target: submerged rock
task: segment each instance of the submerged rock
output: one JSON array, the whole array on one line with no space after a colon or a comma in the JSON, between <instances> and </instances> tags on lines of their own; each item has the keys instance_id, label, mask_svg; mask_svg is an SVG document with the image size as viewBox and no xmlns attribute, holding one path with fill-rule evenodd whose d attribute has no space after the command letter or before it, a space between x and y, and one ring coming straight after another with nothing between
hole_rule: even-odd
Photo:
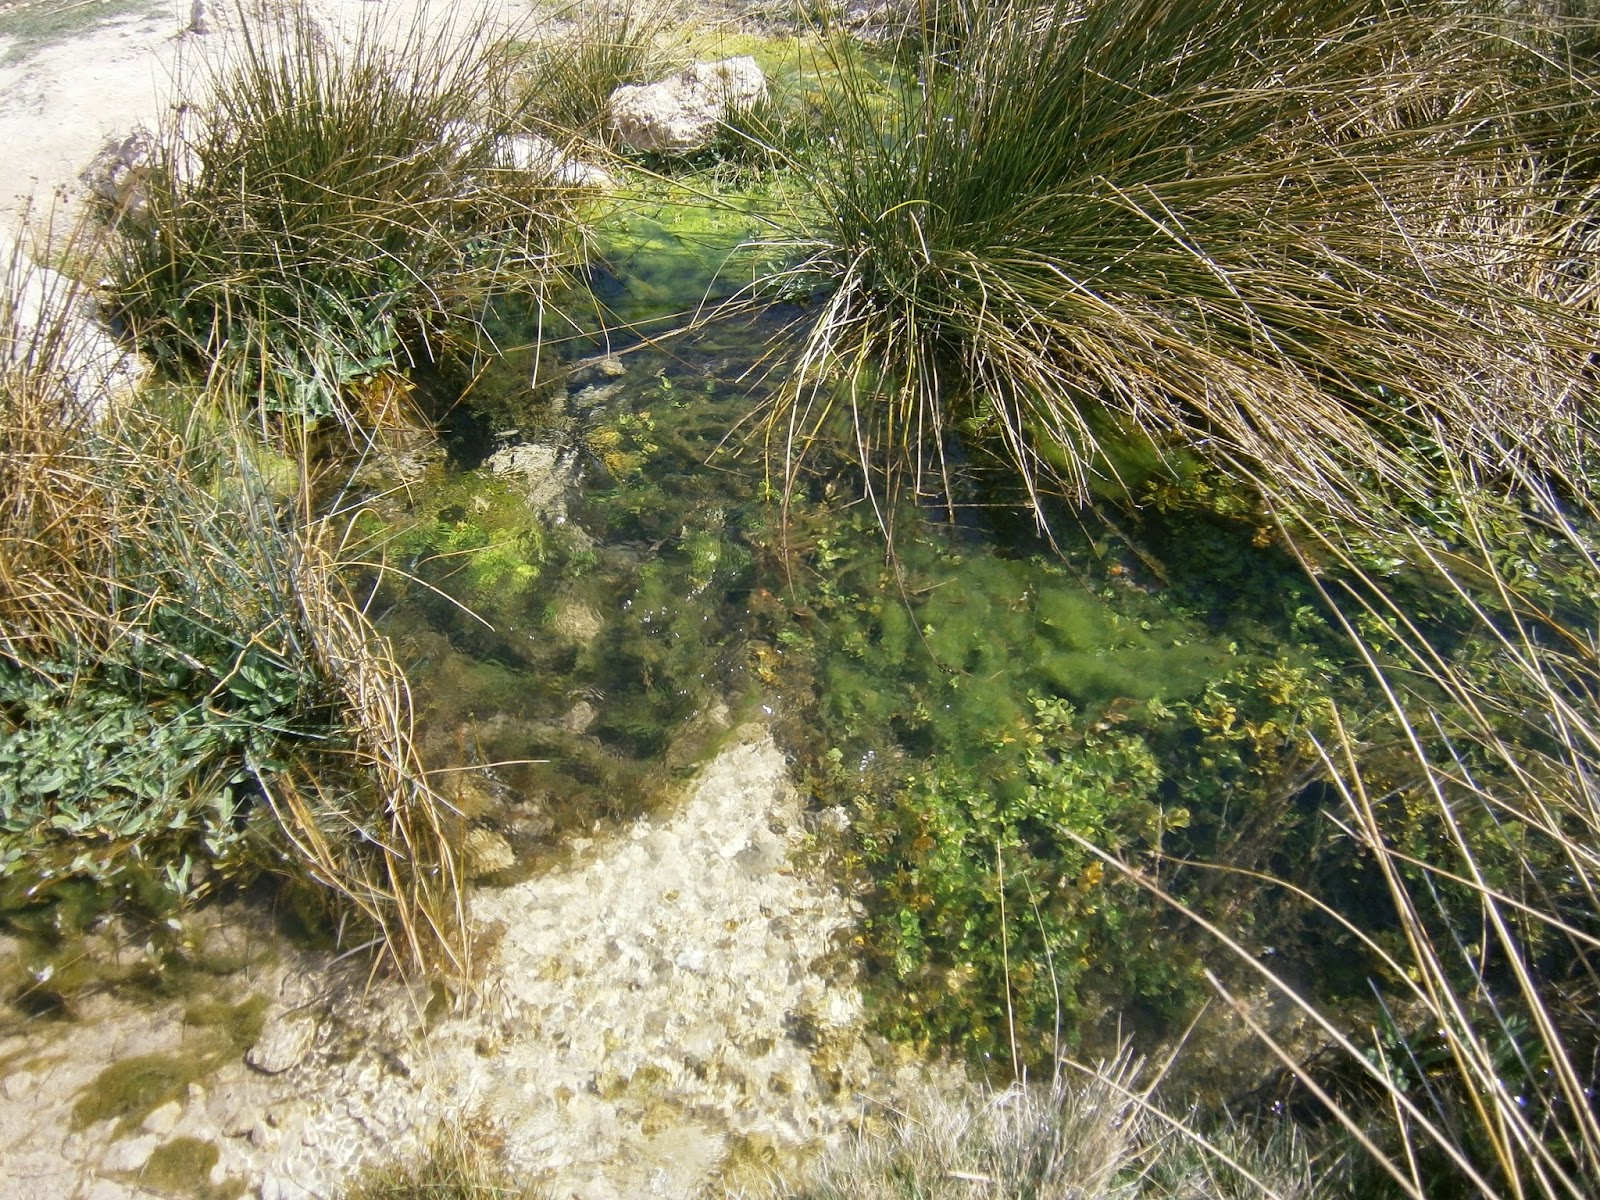
<instances>
[{"instance_id":1,"label":"submerged rock","mask_svg":"<svg viewBox=\"0 0 1600 1200\"><path fill-rule=\"evenodd\" d=\"M280 1074L300 1064L308 1054L315 1040L320 1024L317 1014L301 1010L281 1014L268 1021L257 1041L245 1055L245 1061L252 1067L265 1074L272 1075Z\"/></svg>"},{"instance_id":2,"label":"submerged rock","mask_svg":"<svg viewBox=\"0 0 1600 1200\"><path fill-rule=\"evenodd\" d=\"M635 151L674 154L690 152L709 145L723 121L732 113L763 100L767 94L765 76L753 57L744 56L713 62L696 63L674 77L647 85L627 85L614 90L610 99L611 124L620 146Z\"/></svg>"},{"instance_id":3,"label":"submerged rock","mask_svg":"<svg viewBox=\"0 0 1600 1200\"><path fill-rule=\"evenodd\" d=\"M501 449L489 458L486 465L492 474L520 483L522 494L530 509L553 524L563 524L567 517L567 494L577 483L577 472L570 459L564 457L558 447L539 443L524 443Z\"/></svg>"},{"instance_id":4,"label":"submerged rock","mask_svg":"<svg viewBox=\"0 0 1600 1200\"><path fill-rule=\"evenodd\" d=\"M351 959L315 966L308 953L284 947L281 962L250 970L250 995L272 995L278 1007L247 1054L221 1053L179 1103L157 1107L120 1136L111 1119L85 1125L69 1160L61 1133L110 1062L188 1062L197 1036L186 1007L172 1004L157 1019L133 1001L111 997L100 1023L33 1023L0 1049L10 1062L39 1064L32 1073L14 1069L5 1087L28 1100L0 1105L0 1179L26 1177L39 1195L143 1196L127 1179L155 1156L202 1143L215 1150L209 1186L231 1180L256 1196L332 1196L361 1165L419 1156L440 1125L476 1112L493 1125L508 1170L559 1195L694 1197L731 1182L745 1146L763 1146L774 1170L849 1132L860 1111L858 1095L886 1087L863 1041L865 1013L841 947L860 910L805 862L802 806L782 753L759 727L744 727L700 773L672 813L568 842L568 854L525 883L473 893L470 913L481 938L480 979L468 1003L368 975L368 965Z\"/></svg>"},{"instance_id":5,"label":"submerged rock","mask_svg":"<svg viewBox=\"0 0 1600 1200\"><path fill-rule=\"evenodd\" d=\"M507 870L516 865L516 855L507 839L495 831L479 826L468 831L463 841L463 854L465 870L469 879L480 880Z\"/></svg>"}]
</instances>

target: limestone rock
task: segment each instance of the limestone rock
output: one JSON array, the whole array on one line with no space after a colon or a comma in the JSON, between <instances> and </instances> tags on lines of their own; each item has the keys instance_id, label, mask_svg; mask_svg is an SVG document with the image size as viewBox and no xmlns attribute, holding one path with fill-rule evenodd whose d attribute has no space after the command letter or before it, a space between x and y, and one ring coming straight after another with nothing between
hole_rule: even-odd
<instances>
[{"instance_id":1,"label":"limestone rock","mask_svg":"<svg viewBox=\"0 0 1600 1200\"><path fill-rule=\"evenodd\" d=\"M764 73L753 58L746 56L712 62L696 63L672 78L647 85L633 85L616 88L610 99L610 118L620 146L637 151L673 154L693 151L709 144L730 112L749 106L767 97Z\"/></svg>"},{"instance_id":2,"label":"limestone rock","mask_svg":"<svg viewBox=\"0 0 1600 1200\"><path fill-rule=\"evenodd\" d=\"M107 203L116 214L137 219L148 211L148 188L151 175L162 156L162 134L140 122L126 135L109 137L100 150L79 175L79 181L87 190ZM200 131L200 116L192 107L184 106L175 113L172 137L177 151L170 164L179 186L188 186L200 178L204 166L196 149Z\"/></svg>"},{"instance_id":3,"label":"limestone rock","mask_svg":"<svg viewBox=\"0 0 1600 1200\"><path fill-rule=\"evenodd\" d=\"M146 1132L163 1138L171 1133L183 1115L183 1106L177 1101L170 1101L155 1109L146 1116L141 1127Z\"/></svg>"},{"instance_id":4,"label":"limestone rock","mask_svg":"<svg viewBox=\"0 0 1600 1200\"><path fill-rule=\"evenodd\" d=\"M131 1174L140 1171L146 1164L160 1143L160 1139L152 1134L113 1141L101 1163L101 1171L107 1174Z\"/></svg>"},{"instance_id":5,"label":"limestone rock","mask_svg":"<svg viewBox=\"0 0 1600 1200\"><path fill-rule=\"evenodd\" d=\"M579 599L569 599L559 604L551 624L552 630L562 637L583 646L591 645L604 631L605 625L604 617L591 605ZM597 714L591 708L590 721Z\"/></svg>"},{"instance_id":6,"label":"limestone rock","mask_svg":"<svg viewBox=\"0 0 1600 1200\"><path fill-rule=\"evenodd\" d=\"M577 188L607 189L616 186L613 177L600 166L570 157L551 141L536 134L521 134L499 138L496 148L499 163L503 168L541 173L562 186Z\"/></svg>"},{"instance_id":7,"label":"limestone rock","mask_svg":"<svg viewBox=\"0 0 1600 1200\"><path fill-rule=\"evenodd\" d=\"M58 388L66 419L92 423L103 416L113 401L137 387L149 373L149 365L120 344L101 320L98 304L87 289L59 272L35 263L15 242L10 247L0 246L0 367L36 371L46 385Z\"/></svg>"},{"instance_id":8,"label":"limestone rock","mask_svg":"<svg viewBox=\"0 0 1600 1200\"><path fill-rule=\"evenodd\" d=\"M578 700L562 718L561 725L563 730L575 736L580 736L586 733L600 714L595 706L586 700Z\"/></svg>"},{"instance_id":9,"label":"limestone rock","mask_svg":"<svg viewBox=\"0 0 1600 1200\"><path fill-rule=\"evenodd\" d=\"M258 1040L245 1055L246 1062L260 1072L270 1075L279 1074L298 1065L309 1052L319 1029L319 1021L316 1014L302 1011L293 1011L277 1015L266 1023Z\"/></svg>"},{"instance_id":10,"label":"limestone rock","mask_svg":"<svg viewBox=\"0 0 1600 1200\"><path fill-rule=\"evenodd\" d=\"M504 448L491 455L486 465L494 475L520 481L529 507L554 524L564 523L567 516L566 493L577 481L571 461L564 459L558 447L536 443L525 443Z\"/></svg>"},{"instance_id":11,"label":"limestone rock","mask_svg":"<svg viewBox=\"0 0 1600 1200\"><path fill-rule=\"evenodd\" d=\"M612 176L597 165L574 158L548 138L532 133L495 135L489 147L495 166L503 170L535 173L546 177L553 183L564 187L604 189L616 186ZM441 144L462 157L479 152L492 133L485 125L467 121L454 121L447 124L441 136Z\"/></svg>"}]
</instances>

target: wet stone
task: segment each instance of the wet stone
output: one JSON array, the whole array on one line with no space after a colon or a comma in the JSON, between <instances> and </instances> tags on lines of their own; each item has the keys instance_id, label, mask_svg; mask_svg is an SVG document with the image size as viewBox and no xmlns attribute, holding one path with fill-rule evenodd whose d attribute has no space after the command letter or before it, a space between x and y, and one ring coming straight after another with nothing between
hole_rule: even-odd
<instances>
[{"instance_id":1,"label":"wet stone","mask_svg":"<svg viewBox=\"0 0 1600 1200\"><path fill-rule=\"evenodd\" d=\"M314 1013L284 1013L268 1021L256 1043L245 1055L246 1063L264 1074L278 1074L297 1066L308 1054L318 1032L319 1022Z\"/></svg>"}]
</instances>

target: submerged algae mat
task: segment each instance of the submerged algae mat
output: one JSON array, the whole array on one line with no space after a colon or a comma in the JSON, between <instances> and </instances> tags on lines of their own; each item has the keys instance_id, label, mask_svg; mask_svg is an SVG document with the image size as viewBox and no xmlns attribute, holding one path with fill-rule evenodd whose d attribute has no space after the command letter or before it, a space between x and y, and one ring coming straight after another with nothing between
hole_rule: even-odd
<instances>
[{"instance_id":1,"label":"submerged algae mat","mask_svg":"<svg viewBox=\"0 0 1600 1200\"><path fill-rule=\"evenodd\" d=\"M478 375L455 439L457 454L408 488L395 551L416 584L381 588L383 623L409 671L419 702L425 749L483 846L477 873L514 880L571 837L645 813L742 718L766 709L793 753L814 807L833 809L844 873L866 901L863 948L880 1029L913 1041L958 1045L999 1062L1011 1042L1008 1001L1030 1059L1124 1014L1163 1030L1186 1019L1200 961L1148 906L1111 886L1070 836L1086 836L1136 857L1227 854L1260 866L1259 846L1293 857L1315 833L1315 805L1303 797L1308 740L1341 676L1313 589L1247 508L1206 502L1206 480L1147 466L1135 504L1060 516L1051 542L1017 519L1004 480L972 467L954 524L942 507L896 509L891 544L851 462L821 462L786 496L775 489L760 447L759 411L805 309L773 304L674 332L674 321L726 295L727 238L682 238L653 217L595 265L590 296L635 326L567 329L560 354L506 356ZM558 324L549 311L507 317L506 345ZM1272 935L1298 953L1295 916ZM995 935L1003 911L1012 937L1003 956Z\"/></svg>"}]
</instances>

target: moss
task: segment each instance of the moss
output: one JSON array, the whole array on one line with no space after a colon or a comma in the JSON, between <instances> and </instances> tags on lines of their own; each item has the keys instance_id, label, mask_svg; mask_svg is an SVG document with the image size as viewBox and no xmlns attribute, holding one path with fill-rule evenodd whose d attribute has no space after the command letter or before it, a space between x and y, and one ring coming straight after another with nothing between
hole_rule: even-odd
<instances>
[{"instance_id":1,"label":"moss","mask_svg":"<svg viewBox=\"0 0 1600 1200\"><path fill-rule=\"evenodd\" d=\"M118 1134L135 1130L149 1113L169 1102L182 1098L189 1084L204 1079L223 1063L232 1048L223 1036L213 1035L197 1040L177 1053L136 1056L109 1065L83 1090L73 1108L71 1128L78 1131L103 1120L115 1120Z\"/></svg>"},{"instance_id":2,"label":"moss","mask_svg":"<svg viewBox=\"0 0 1600 1200\"><path fill-rule=\"evenodd\" d=\"M185 1009L185 1023L219 1034L233 1047L242 1053L259 1039L264 1024L269 1003L266 996L252 995L237 1003L206 997L194 1000Z\"/></svg>"},{"instance_id":3,"label":"moss","mask_svg":"<svg viewBox=\"0 0 1600 1200\"><path fill-rule=\"evenodd\" d=\"M219 1158L219 1149L213 1142L191 1137L179 1137L158 1146L138 1176L138 1183L143 1189L163 1195L192 1197L196 1200L232 1200L240 1194L244 1181L230 1177L217 1184L212 1184L210 1175Z\"/></svg>"}]
</instances>

